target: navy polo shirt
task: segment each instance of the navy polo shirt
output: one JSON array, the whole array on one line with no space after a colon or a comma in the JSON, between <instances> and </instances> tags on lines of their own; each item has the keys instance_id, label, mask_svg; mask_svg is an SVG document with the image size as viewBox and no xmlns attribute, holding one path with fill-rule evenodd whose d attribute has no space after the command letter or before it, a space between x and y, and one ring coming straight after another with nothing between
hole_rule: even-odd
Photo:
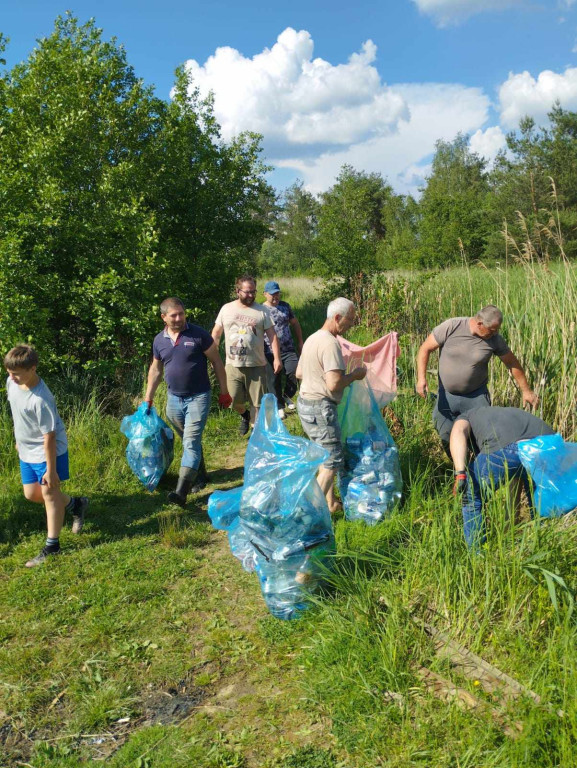
<instances>
[{"instance_id":1,"label":"navy polo shirt","mask_svg":"<svg viewBox=\"0 0 577 768\"><path fill-rule=\"evenodd\" d=\"M181 332L175 342L170 337L166 328L155 337L153 343L153 358L163 362L166 382L170 393L178 397L186 397L205 392L210 391L210 384L207 365L207 359L204 352L210 348L213 342L211 335L201 327L188 323L185 330Z\"/></svg>"}]
</instances>

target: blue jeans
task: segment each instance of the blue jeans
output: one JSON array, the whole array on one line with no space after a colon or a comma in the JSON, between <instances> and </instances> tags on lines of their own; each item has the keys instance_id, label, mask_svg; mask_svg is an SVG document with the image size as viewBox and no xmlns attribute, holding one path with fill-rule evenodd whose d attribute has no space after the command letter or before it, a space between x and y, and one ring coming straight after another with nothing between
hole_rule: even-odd
<instances>
[{"instance_id":1,"label":"blue jeans","mask_svg":"<svg viewBox=\"0 0 577 768\"><path fill-rule=\"evenodd\" d=\"M202 456L202 434L208 417L211 401L211 392L209 391L185 397L178 397L168 392L166 416L183 442L183 451L181 466L198 470Z\"/></svg>"},{"instance_id":2,"label":"blue jeans","mask_svg":"<svg viewBox=\"0 0 577 768\"><path fill-rule=\"evenodd\" d=\"M531 491L529 479L519 457L518 445L515 441L502 449L490 454L480 453L469 467L469 480L462 508L465 538L468 546L477 546L485 542L486 538L483 511L483 505L493 491L497 489L506 481L516 478L522 480L525 490L531 503Z\"/></svg>"}]
</instances>

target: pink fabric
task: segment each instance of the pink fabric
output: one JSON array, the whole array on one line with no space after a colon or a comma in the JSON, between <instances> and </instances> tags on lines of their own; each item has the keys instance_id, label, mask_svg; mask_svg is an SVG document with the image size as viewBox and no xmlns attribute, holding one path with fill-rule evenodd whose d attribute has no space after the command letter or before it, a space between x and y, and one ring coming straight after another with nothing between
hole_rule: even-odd
<instances>
[{"instance_id":1,"label":"pink fabric","mask_svg":"<svg viewBox=\"0 0 577 768\"><path fill-rule=\"evenodd\" d=\"M400 348L398 342L398 336L397 332L392 332L365 347L361 347L339 336L337 336L348 371L360 365L364 365L368 368L367 379L380 406L384 405L394 399L397 390L396 361L400 354Z\"/></svg>"}]
</instances>

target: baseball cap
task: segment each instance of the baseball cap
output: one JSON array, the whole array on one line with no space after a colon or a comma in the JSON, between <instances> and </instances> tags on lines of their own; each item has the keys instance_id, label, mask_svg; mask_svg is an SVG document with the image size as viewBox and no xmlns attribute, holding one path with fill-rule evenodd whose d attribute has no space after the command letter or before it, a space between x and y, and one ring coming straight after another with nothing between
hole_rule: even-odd
<instances>
[{"instance_id":1,"label":"baseball cap","mask_svg":"<svg viewBox=\"0 0 577 768\"><path fill-rule=\"evenodd\" d=\"M264 287L264 292L266 293L273 294L281 291L279 284L275 281L267 281Z\"/></svg>"}]
</instances>

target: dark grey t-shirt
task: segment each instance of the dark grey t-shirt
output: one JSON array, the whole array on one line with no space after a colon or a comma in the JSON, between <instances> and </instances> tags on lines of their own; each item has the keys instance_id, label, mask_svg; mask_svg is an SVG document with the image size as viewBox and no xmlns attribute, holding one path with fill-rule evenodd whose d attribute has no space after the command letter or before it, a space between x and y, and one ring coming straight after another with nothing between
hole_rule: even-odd
<instances>
[{"instance_id":1,"label":"dark grey t-shirt","mask_svg":"<svg viewBox=\"0 0 577 768\"><path fill-rule=\"evenodd\" d=\"M492 355L504 356L511 351L502 336L498 334L488 339L483 339L471 333L468 317L458 317L448 319L432 330L433 336L440 345L439 356L439 378L444 388L449 392L455 394L469 394L487 383L488 377L488 365Z\"/></svg>"},{"instance_id":2,"label":"dark grey t-shirt","mask_svg":"<svg viewBox=\"0 0 577 768\"><path fill-rule=\"evenodd\" d=\"M512 407L490 407L486 406L471 410L460 415L458 419L464 419L468 421L480 452L487 453L492 453L501 449L512 443L533 438L542 435L548 435L556 433L552 428L539 418L521 409Z\"/></svg>"}]
</instances>

